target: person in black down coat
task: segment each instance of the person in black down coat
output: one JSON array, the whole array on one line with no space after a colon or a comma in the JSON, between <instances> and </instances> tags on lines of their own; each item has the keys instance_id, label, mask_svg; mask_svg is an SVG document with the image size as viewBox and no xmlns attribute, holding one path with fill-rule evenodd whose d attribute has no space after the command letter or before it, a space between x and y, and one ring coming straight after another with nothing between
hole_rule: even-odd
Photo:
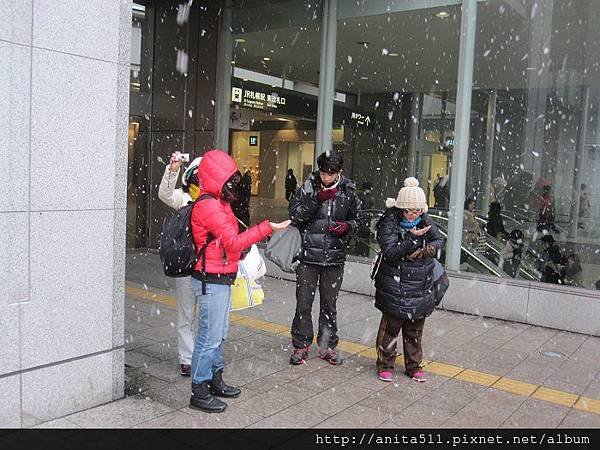
<instances>
[{"instance_id":1,"label":"person in black down coat","mask_svg":"<svg viewBox=\"0 0 600 450\"><path fill-rule=\"evenodd\" d=\"M489 206L488 217L488 221L485 227L485 231L491 236L497 239L504 237L507 233L504 227L502 216L501 214L502 210L501 204L498 202L491 202Z\"/></svg>"},{"instance_id":2,"label":"person in black down coat","mask_svg":"<svg viewBox=\"0 0 600 450\"><path fill-rule=\"evenodd\" d=\"M377 225L377 239L381 249L381 258L375 278L375 306L383 312L377 339L377 366L379 379L386 382L392 382L398 335L402 331L405 366L405 374L418 382L426 382L426 374L419 369L422 359L421 339L425 320L433 311L435 307L433 287L433 276L434 258L444 245L444 239L431 219L425 214L428 208L424 191L420 188L418 180L412 177L405 180L396 200L388 198L386 202L386 210Z\"/></svg>"},{"instance_id":3,"label":"person in black down coat","mask_svg":"<svg viewBox=\"0 0 600 450\"><path fill-rule=\"evenodd\" d=\"M343 277L349 234L357 232L363 221L361 202L357 196L355 183L342 175L343 158L338 154L331 151L320 155L317 160L319 171L313 173L300 189L290 198L289 209L290 218L302 235L302 247L299 258L300 262L296 270L297 277L296 294L297 305L291 329L292 342L295 349L290 359L290 364L294 365L303 364L308 356L309 349L313 339L313 328L311 313L316 289L318 284L320 296L320 307L317 343L319 348L318 356L333 365L340 365L343 361L335 349L338 343L336 302Z\"/></svg>"}]
</instances>

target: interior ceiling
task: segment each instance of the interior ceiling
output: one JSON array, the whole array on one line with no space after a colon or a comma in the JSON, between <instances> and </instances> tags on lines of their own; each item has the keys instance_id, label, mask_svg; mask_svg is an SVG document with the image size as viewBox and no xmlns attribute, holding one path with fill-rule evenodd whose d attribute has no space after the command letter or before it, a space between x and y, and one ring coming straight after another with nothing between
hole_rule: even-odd
<instances>
[{"instance_id":1,"label":"interior ceiling","mask_svg":"<svg viewBox=\"0 0 600 450\"><path fill-rule=\"evenodd\" d=\"M558 83L600 85L599 65L600 57L600 31L593 23L588 27L587 17L594 17L600 14L600 2L592 0L558 0L546 2L543 10L532 8L532 0L493 0L478 3L477 29L475 49L474 86L481 89L525 89L533 79L536 87L550 87ZM461 14L459 5L348 19L338 21L335 86L338 91L353 93L372 93L406 91L456 91ZM319 24L311 24L233 35L246 41L234 43L234 59L238 66L280 77L318 84L321 40ZM441 10L450 14L445 19L436 16ZM543 30L533 37L531 31L534 20L536 30ZM552 70L540 69L543 63ZM396 58L388 53L397 53Z\"/></svg>"}]
</instances>

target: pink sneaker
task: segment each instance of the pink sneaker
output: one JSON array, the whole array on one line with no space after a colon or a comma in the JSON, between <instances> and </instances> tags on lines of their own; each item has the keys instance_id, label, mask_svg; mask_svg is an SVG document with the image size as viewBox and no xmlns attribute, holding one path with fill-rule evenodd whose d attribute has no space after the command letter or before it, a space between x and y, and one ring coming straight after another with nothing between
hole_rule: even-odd
<instances>
[{"instance_id":1,"label":"pink sneaker","mask_svg":"<svg viewBox=\"0 0 600 450\"><path fill-rule=\"evenodd\" d=\"M412 376L407 374L409 376L411 376L412 380L416 382L422 383L427 381L427 378L425 373L421 371L418 371L414 373L413 372Z\"/></svg>"},{"instance_id":2,"label":"pink sneaker","mask_svg":"<svg viewBox=\"0 0 600 450\"><path fill-rule=\"evenodd\" d=\"M381 381L388 382L392 382L393 380L393 372L390 370L383 370L378 372L378 377Z\"/></svg>"}]
</instances>

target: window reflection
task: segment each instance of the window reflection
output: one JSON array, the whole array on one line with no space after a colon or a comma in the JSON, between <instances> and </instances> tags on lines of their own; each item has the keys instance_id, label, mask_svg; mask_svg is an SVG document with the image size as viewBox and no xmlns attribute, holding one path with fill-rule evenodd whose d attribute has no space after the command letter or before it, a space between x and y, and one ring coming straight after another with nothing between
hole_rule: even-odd
<instances>
[{"instance_id":1,"label":"window reflection","mask_svg":"<svg viewBox=\"0 0 600 450\"><path fill-rule=\"evenodd\" d=\"M233 69L230 115L230 130L229 149L250 186L250 222L254 223L267 217L275 221L287 220L288 216L288 174L291 169L298 186L312 172L315 150L321 32L320 2L286 0L279 2L235 2L232 9Z\"/></svg>"}]
</instances>

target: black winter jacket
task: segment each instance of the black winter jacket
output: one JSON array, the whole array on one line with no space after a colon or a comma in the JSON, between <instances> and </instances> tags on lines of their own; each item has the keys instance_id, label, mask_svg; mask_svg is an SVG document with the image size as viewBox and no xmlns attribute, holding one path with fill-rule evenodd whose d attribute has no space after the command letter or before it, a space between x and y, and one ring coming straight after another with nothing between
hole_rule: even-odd
<instances>
[{"instance_id":1,"label":"black winter jacket","mask_svg":"<svg viewBox=\"0 0 600 450\"><path fill-rule=\"evenodd\" d=\"M296 192L290 200L289 207L289 217L302 233L302 250L299 257L300 261L304 263L328 266L345 264L348 237L357 231L364 221L361 203L356 193L356 186L353 181L342 176L337 186L337 191L334 198L323 202L317 201L316 194L321 188L321 182L318 172L313 172L309 178ZM347 222L350 228L346 234L340 237L332 235L327 229L337 221Z\"/></svg>"},{"instance_id":2,"label":"black winter jacket","mask_svg":"<svg viewBox=\"0 0 600 450\"><path fill-rule=\"evenodd\" d=\"M419 229L431 225L431 229L423 236L418 237L400 227L402 213L400 209L391 208L386 211L377 224L377 239L381 248L382 258L375 280L376 293L375 298L375 306L384 313L400 319L409 320L420 320L430 315L435 307L432 276L434 263L432 258L424 258L411 261L405 258L418 249L430 244L439 250L444 246L444 239L437 227L427 214L423 214L421 222L415 227Z\"/></svg>"}]
</instances>

